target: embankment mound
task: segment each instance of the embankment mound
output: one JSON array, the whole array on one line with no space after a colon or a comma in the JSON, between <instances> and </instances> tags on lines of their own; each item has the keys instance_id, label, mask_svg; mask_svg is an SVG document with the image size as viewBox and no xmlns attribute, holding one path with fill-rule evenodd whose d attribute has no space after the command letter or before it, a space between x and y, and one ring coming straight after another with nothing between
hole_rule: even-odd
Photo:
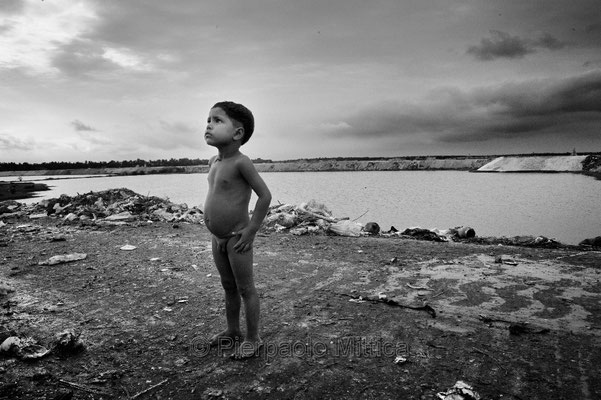
<instances>
[{"instance_id":1,"label":"embankment mound","mask_svg":"<svg viewBox=\"0 0 601 400\"><path fill-rule=\"evenodd\" d=\"M479 168L478 172L583 172L583 163L588 156L533 156L531 157L499 157Z\"/></svg>"}]
</instances>

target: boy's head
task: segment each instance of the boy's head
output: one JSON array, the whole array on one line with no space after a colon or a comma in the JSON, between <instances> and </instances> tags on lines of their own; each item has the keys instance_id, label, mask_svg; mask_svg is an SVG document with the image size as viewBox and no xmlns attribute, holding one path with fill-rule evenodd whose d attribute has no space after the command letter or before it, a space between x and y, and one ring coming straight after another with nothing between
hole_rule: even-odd
<instances>
[{"instance_id":1,"label":"boy's head","mask_svg":"<svg viewBox=\"0 0 601 400\"><path fill-rule=\"evenodd\" d=\"M223 101L215 104L212 108L219 108L223 110L229 118L233 120L236 123L240 124L244 130L244 135L241 142L242 145L246 143L250 138L254 131L254 118L252 112L247 108L241 104L229 101Z\"/></svg>"}]
</instances>

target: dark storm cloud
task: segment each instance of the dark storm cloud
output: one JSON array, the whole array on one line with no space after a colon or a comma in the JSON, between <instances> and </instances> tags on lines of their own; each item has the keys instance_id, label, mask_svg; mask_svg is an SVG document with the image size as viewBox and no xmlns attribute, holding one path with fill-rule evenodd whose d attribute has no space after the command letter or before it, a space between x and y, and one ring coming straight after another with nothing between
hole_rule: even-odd
<instances>
[{"instance_id":1,"label":"dark storm cloud","mask_svg":"<svg viewBox=\"0 0 601 400\"><path fill-rule=\"evenodd\" d=\"M437 142L482 142L501 138L516 139L533 136L542 137L553 134L571 135L582 138L598 137L601 124L601 69L590 73L559 80L540 80L481 88L467 92L455 89L442 89L432 95L433 100L419 104L383 103L368 108L346 119L347 128L339 130L337 134L355 137L384 138L425 138Z\"/></svg>"},{"instance_id":2,"label":"dark storm cloud","mask_svg":"<svg viewBox=\"0 0 601 400\"><path fill-rule=\"evenodd\" d=\"M70 124L74 127L75 131L81 132L84 131L97 131L96 129L90 126L85 124L82 122L78 120L73 120Z\"/></svg>"},{"instance_id":3,"label":"dark storm cloud","mask_svg":"<svg viewBox=\"0 0 601 400\"><path fill-rule=\"evenodd\" d=\"M538 47L545 48L551 50L559 50L565 47L565 43L562 42L553 36L548 33L544 33L543 35L533 41L532 44L534 47Z\"/></svg>"},{"instance_id":4,"label":"dark storm cloud","mask_svg":"<svg viewBox=\"0 0 601 400\"><path fill-rule=\"evenodd\" d=\"M601 33L601 22L597 22L586 26L584 30L587 33Z\"/></svg>"},{"instance_id":5,"label":"dark storm cloud","mask_svg":"<svg viewBox=\"0 0 601 400\"><path fill-rule=\"evenodd\" d=\"M21 13L24 7L24 2L21 0L2 0L0 3L0 15L12 15ZM4 34L8 32L13 29L13 25L7 17L4 21L0 21L0 34Z\"/></svg>"},{"instance_id":6,"label":"dark storm cloud","mask_svg":"<svg viewBox=\"0 0 601 400\"><path fill-rule=\"evenodd\" d=\"M215 6L210 3L200 5L195 1L180 1L176 4L159 0L149 0L142 3L138 2L108 2L101 0L95 0L99 17L99 25L86 36L89 38L107 44L116 44L127 47L152 49L169 47L179 40L185 42L199 40L197 28L205 24L212 14L211 8Z\"/></svg>"},{"instance_id":7,"label":"dark storm cloud","mask_svg":"<svg viewBox=\"0 0 601 400\"><path fill-rule=\"evenodd\" d=\"M68 76L73 77L87 76L88 77L95 75L101 72L108 72L121 69L119 66L103 57L104 50L99 44L91 42L87 40L75 40L57 49L52 59L52 65Z\"/></svg>"},{"instance_id":8,"label":"dark storm cloud","mask_svg":"<svg viewBox=\"0 0 601 400\"><path fill-rule=\"evenodd\" d=\"M346 0L342 3L311 1L309 6L306 2L259 0L248 2L205 2L201 5L195 0L180 0L177 5L161 0L148 0L143 2L109 2L94 0L97 5L98 21L93 30L85 34L85 38L96 43L133 49L145 54L168 53L177 53L178 62L190 68L202 68L203 72L213 67L215 54L234 55L245 58L245 62L251 64L259 62L283 64L318 60L338 62L353 60L359 56L365 59L391 57L392 52L388 40L396 40L399 35L398 13L407 11L407 7L400 3L384 1L379 8L370 3L353 0Z\"/></svg>"},{"instance_id":9,"label":"dark storm cloud","mask_svg":"<svg viewBox=\"0 0 601 400\"><path fill-rule=\"evenodd\" d=\"M4 0L0 1L0 14L16 14L21 12L24 8L25 2L22 0Z\"/></svg>"},{"instance_id":10,"label":"dark storm cloud","mask_svg":"<svg viewBox=\"0 0 601 400\"><path fill-rule=\"evenodd\" d=\"M536 52L538 48L543 48L551 50L557 50L564 47L563 43L548 33L544 34L538 38L534 39L527 39L517 36L513 36L505 32L493 30L490 33L491 38L482 38L478 46L470 46L466 52L472 55L478 59L484 61L488 61L500 58L521 58L530 53Z\"/></svg>"},{"instance_id":11,"label":"dark storm cloud","mask_svg":"<svg viewBox=\"0 0 601 400\"><path fill-rule=\"evenodd\" d=\"M486 61L498 58L520 58L533 51L524 40L516 36L512 36L507 33L499 31L490 31L491 38L483 38L478 46L470 46L467 51L468 54L471 54L478 59Z\"/></svg>"},{"instance_id":12,"label":"dark storm cloud","mask_svg":"<svg viewBox=\"0 0 601 400\"><path fill-rule=\"evenodd\" d=\"M0 134L0 149L5 150L24 150L26 151L34 149L33 143L6 134Z\"/></svg>"}]
</instances>

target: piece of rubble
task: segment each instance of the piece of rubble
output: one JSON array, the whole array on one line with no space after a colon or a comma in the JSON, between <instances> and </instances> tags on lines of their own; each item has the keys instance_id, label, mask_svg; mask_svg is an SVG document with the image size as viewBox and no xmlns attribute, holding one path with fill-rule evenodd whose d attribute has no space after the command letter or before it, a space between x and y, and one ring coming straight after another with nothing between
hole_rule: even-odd
<instances>
[{"instance_id":1,"label":"piece of rubble","mask_svg":"<svg viewBox=\"0 0 601 400\"><path fill-rule=\"evenodd\" d=\"M79 216L76 214L72 212L63 217L64 222L65 221L67 221L71 222L76 220L79 219Z\"/></svg>"},{"instance_id":2,"label":"piece of rubble","mask_svg":"<svg viewBox=\"0 0 601 400\"><path fill-rule=\"evenodd\" d=\"M0 282L0 296L5 296L11 293L15 292L15 289L6 283Z\"/></svg>"},{"instance_id":3,"label":"piece of rubble","mask_svg":"<svg viewBox=\"0 0 601 400\"><path fill-rule=\"evenodd\" d=\"M28 360L41 358L49 354L50 350L38 344L33 338L29 337L21 338L17 336L10 336L0 344L0 352L16 356L22 359Z\"/></svg>"},{"instance_id":4,"label":"piece of rubble","mask_svg":"<svg viewBox=\"0 0 601 400\"><path fill-rule=\"evenodd\" d=\"M341 220L330 225L329 230L341 236L358 237L360 236L362 231L363 227L360 223L356 223L348 220Z\"/></svg>"},{"instance_id":5,"label":"piece of rubble","mask_svg":"<svg viewBox=\"0 0 601 400\"><path fill-rule=\"evenodd\" d=\"M463 381L457 381L453 387L444 392L437 393L438 399L443 400L480 400L481 398L479 394L475 391L472 386Z\"/></svg>"},{"instance_id":6,"label":"piece of rubble","mask_svg":"<svg viewBox=\"0 0 601 400\"><path fill-rule=\"evenodd\" d=\"M55 339L53 343L53 350L61 354L75 354L85 350L85 346L80 339L81 333L77 334L70 330L67 330L58 334L57 334Z\"/></svg>"},{"instance_id":7,"label":"piece of rubble","mask_svg":"<svg viewBox=\"0 0 601 400\"><path fill-rule=\"evenodd\" d=\"M29 219L39 219L48 217L46 212L43 213L37 213L31 214L29 215Z\"/></svg>"},{"instance_id":8,"label":"piece of rubble","mask_svg":"<svg viewBox=\"0 0 601 400\"><path fill-rule=\"evenodd\" d=\"M394 363L397 364L397 365L406 363L409 360L405 357L400 355L395 358Z\"/></svg>"},{"instance_id":9,"label":"piece of rubble","mask_svg":"<svg viewBox=\"0 0 601 400\"><path fill-rule=\"evenodd\" d=\"M117 213L106 217L104 220L109 221L131 221L135 219L135 217L132 213L128 211L124 211L124 212Z\"/></svg>"},{"instance_id":10,"label":"piece of rubble","mask_svg":"<svg viewBox=\"0 0 601 400\"><path fill-rule=\"evenodd\" d=\"M372 235L376 235L380 233L380 226L375 222L370 222L366 223L363 229L363 231L367 233Z\"/></svg>"},{"instance_id":11,"label":"piece of rubble","mask_svg":"<svg viewBox=\"0 0 601 400\"><path fill-rule=\"evenodd\" d=\"M57 255L51 257L47 260L39 262L38 265L54 265L82 260L87 258L87 254L83 253L71 253L73 254Z\"/></svg>"}]
</instances>

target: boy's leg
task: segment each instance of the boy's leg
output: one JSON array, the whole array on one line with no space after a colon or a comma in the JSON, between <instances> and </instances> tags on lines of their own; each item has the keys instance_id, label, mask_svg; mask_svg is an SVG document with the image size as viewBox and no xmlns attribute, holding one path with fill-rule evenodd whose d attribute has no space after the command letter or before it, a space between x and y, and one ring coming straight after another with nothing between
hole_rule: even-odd
<instances>
[{"instance_id":1,"label":"boy's leg","mask_svg":"<svg viewBox=\"0 0 601 400\"><path fill-rule=\"evenodd\" d=\"M262 343L259 333L260 303L258 294L254 284L253 263L253 250L242 253L236 252L233 247L239 238L234 236L228 241L227 248L227 255L229 259L229 265L234 276L238 292L244 302L247 328L246 336L244 342L241 344L239 358L246 358L255 355L258 351Z\"/></svg>"},{"instance_id":2,"label":"boy's leg","mask_svg":"<svg viewBox=\"0 0 601 400\"><path fill-rule=\"evenodd\" d=\"M211 345L217 345L223 342L231 341L231 344L241 337L239 318L241 302L237 286L235 277L233 273L227 253L226 246L220 243L218 238L212 237L212 250L214 261L220 275L221 281L225 294L225 302L227 326L226 330L215 335L211 339Z\"/></svg>"}]
</instances>

